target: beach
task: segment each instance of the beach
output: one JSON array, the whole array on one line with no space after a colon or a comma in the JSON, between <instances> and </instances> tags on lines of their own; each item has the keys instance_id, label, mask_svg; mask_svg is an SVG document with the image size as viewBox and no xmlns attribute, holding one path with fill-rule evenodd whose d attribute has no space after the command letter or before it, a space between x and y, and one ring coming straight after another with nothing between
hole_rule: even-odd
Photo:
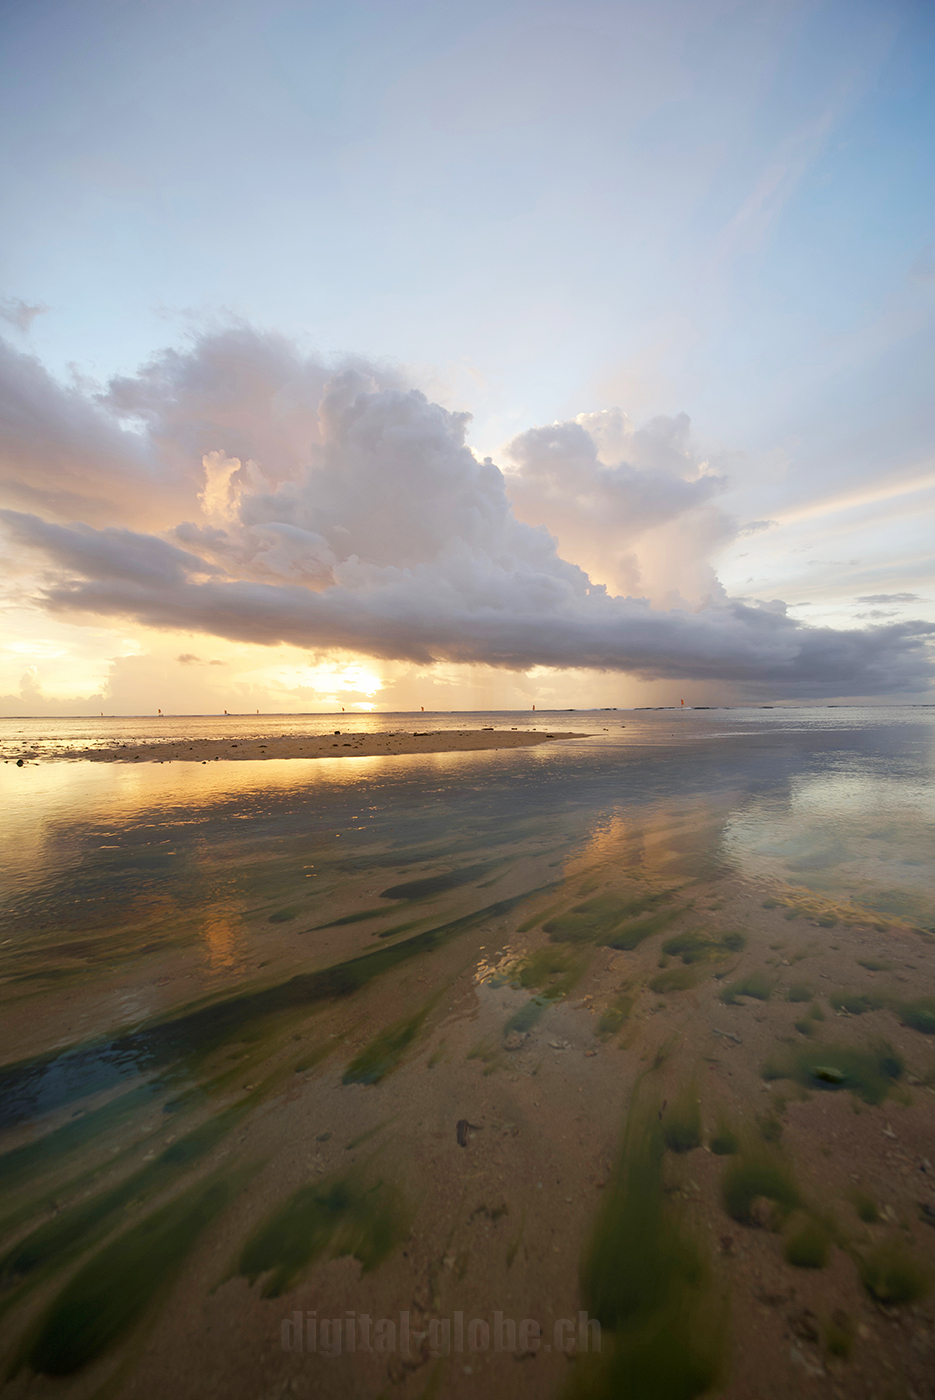
<instances>
[{"instance_id":1,"label":"beach","mask_svg":"<svg viewBox=\"0 0 935 1400\"><path fill-rule=\"evenodd\" d=\"M932 720L909 710L893 717L818 714L624 717L569 716L541 736L587 730L574 745L521 742L506 750L340 753L340 765L208 763L183 770L153 761L44 763L2 769L10 854L0 947L0 1174L8 1199L1 1268L9 1394L137 1397L419 1395L612 1400L646 1376L646 1394L781 1400L806 1384L852 1400L886 1394L894 1373L923 1396L935 1350L930 1280L935 1277L935 902L932 895ZM449 723L457 735L524 734L498 718ZM89 1307L104 1320L100 1329L76 1326Z\"/></svg>"}]
</instances>

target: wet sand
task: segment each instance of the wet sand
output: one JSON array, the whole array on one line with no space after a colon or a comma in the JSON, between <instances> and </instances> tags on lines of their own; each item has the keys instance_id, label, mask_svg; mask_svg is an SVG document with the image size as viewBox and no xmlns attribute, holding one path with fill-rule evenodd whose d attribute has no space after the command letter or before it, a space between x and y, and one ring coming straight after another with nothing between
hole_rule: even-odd
<instances>
[{"instance_id":1,"label":"wet sand","mask_svg":"<svg viewBox=\"0 0 935 1400\"><path fill-rule=\"evenodd\" d=\"M460 752L528 747L545 742L590 737L583 733L510 729L400 731L395 733L337 730L316 734L237 739L162 740L143 744L125 743L114 746L42 752L43 761L68 759L102 762L192 762L330 758ZM4 761L32 760L40 756L34 749L23 746L1 754Z\"/></svg>"},{"instance_id":2,"label":"wet sand","mask_svg":"<svg viewBox=\"0 0 935 1400\"><path fill-rule=\"evenodd\" d=\"M25 1019L5 1033L4 1064L23 1057L30 1020L67 1047L43 1099L29 1100L43 1076L48 1039L1 1086L9 1119L0 1166L9 1196L1 1333L7 1358L19 1356L8 1394L90 1400L103 1385L120 1400L283 1400L300 1396L545 1400L685 1400L709 1392L734 1400L782 1400L801 1392L857 1400L928 1395L935 1352L935 1070L935 927L775 879L743 876L724 859L723 830L739 799L708 794L592 825L538 799L508 810L505 785L490 829L468 805L467 770L447 797L432 791L429 827L396 807L381 826L364 827L360 798L326 828L228 837L213 856L200 826L190 886L180 876L178 925L168 904L118 911L123 947L89 921L83 943L60 932L2 990ZM343 1326L340 1354L282 1346L297 1313ZM563 1353L554 1328L582 1311L603 1321L600 1356ZM481 1345L434 1356L429 1328L461 1314ZM165 832L136 823L122 861L138 870ZM204 944L181 941L209 871L225 883L206 892ZM496 1314L543 1329L538 1349L509 1332L496 1348ZM362 1316L394 1322L394 1347L382 1352L358 1330ZM97 1059L124 1079L94 1079L93 1037L110 1024L116 1037ZM171 1267L121 1320L120 1306L167 1258ZM176 857L181 824L155 870ZM214 984L196 969L207 953ZM111 1330L87 1328L89 1310Z\"/></svg>"}]
</instances>

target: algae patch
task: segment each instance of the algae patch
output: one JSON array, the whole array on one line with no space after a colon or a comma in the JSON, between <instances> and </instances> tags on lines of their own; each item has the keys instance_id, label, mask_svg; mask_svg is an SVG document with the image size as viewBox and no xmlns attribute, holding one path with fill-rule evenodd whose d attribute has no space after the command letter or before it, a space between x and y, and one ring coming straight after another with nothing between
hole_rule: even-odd
<instances>
[{"instance_id":1,"label":"algae patch","mask_svg":"<svg viewBox=\"0 0 935 1400\"><path fill-rule=\"evenodd\" d=\"M662 946L663 953L668 956L679 956L685 965L711 960L744 950L747 941L744 934L737 932L729 932L717 937L710 937L695 931L690 931L675 936L665 941Z\"/></svg>"},{"instance_id":2,"label":"algae patch","mask_svg":"<svg viewBox=\"0 0 935 1400\"><path fill-rule=\"evenodd\" d=\"M615 893L606 893L580 903L567 912L547 921L542 926L552 942L599 943L619 949L632 949L647 937L665 927L684 911L680 909L661 911L642 919L635 917L673 898L670 891L650 893L644 892L627 896Z\"/></svg>"},{"instance_id":3,"label":"algae patch","mask_svg":"<svg viewBox=\"0 0 935 1400\"><path fill-rule=\"evenodd\" d=\"M798 1268L817 1269L824 1268L828 1260L830 1249L830 1239L827 1231L819 1221L810 1216L804 1214L798 1218L794 1217L789 1223L784 1249L784 1256L787 1262Z\"/></svg>"},{"instance_id":4,"label":"algae patch","mask_svg":"<svg viewBox=\"0 0 935 1400\"><path fill-rule=\"evenodd\" d=\"M790 1173L779 1158L745 1155L729 1165L725 1170L721 1185L722 1198L725 1209L732 1219L749 1226L756 1226L764 1223L756 1204L760 1198L772 1204L772 1220L779 1224L799 1203L799 1194Z\"/></svg>"},{"instance_id":5,"label":"algae patch","mask_svg":"<svg viewBox=\"0 0 935 1400\"><path fill-rule=\"evenodd\" d=\"M689 1400L713 1386L721 1376L726 1342L726 1304L713 1285L710 1268L699 1244L683 1229L675 1208L666 1196L663 1177L664 1135L657 1105L632 1105L621 1154L604 1197L582 1265L582 1287L585 1305L602 1327L602 1353L579 1355L565 1394L568 1400L613 1400L622 1395L658 1400Z\"/></svg>"},{"instance_id":6,"label":"algae patch","mask_svg":"<svg viewBox=\"0 0 935 1400\"><path fill-rule=\"evenodd\" d=\"M739 1004L739 997L751 998L764 1001L770 998L772 990L772 984L762 972L753 972L746 977L728 985L721 993L721 999L725 1004L732 1005Z\"/></svg>"},{"instance_id":7,"label":"algae patch","mask_svg":"<svg viewBox=\"0 0 935 1400\"><path fill-rule=\"evenodd\" d=\"M897 1007L900 1017L907 1026L924 1034L935 1035L935 997L926 997L913 1002L900 1003Z\"/></svg>"},{"instance_id":8,"label":"algae patch","mask_svg":"<svg viewBox=\"0 0 935 1400\"><path fill-rule=\"evenodd\" d=\"M901 1057L886 1042L870 1049L848 1046L799 1046L785 1059L768 1061L762 1071L765 1079L791 1079L808 1088L830 1091L848 1090L870 1104L881 1104L902 1076L904 1069Z\"/></svg>"},{"instance_id":9,"label":"algae patch","mask_svg":"<svg viewBox=\"0 0 935 1400\"><path fill-rule=\"evenodd\" d=\"M678 1153L685 1153L701 1145L701 1119L697 1088L693 1083L683 1089L663 1117L663 1134L665 1145L669 1150Z\"/></svg>"},{"instance_id":10,"label":"algae patch","mask_svg":"<svg viewBox=\"0 0 935 1400\"><path fill-rule=\"evenodd\" d=\"M358 1083L369 1084L377 1083L398 1066L405 1052L415 1039L421 1029L430 1008L425 1007L413 1015L388 1027L372 1039L368 1044L349 1064L342 1078L344 1084Z\"/></svg>"},{"instance_id":11,"label":"algae patch","mask_svg":"<svg viewBox=\"0 0 935 1400\"><path fill-rule=\"evenodd\" d=\"M929 1291L931 1280L925 1269L899 1240L889 1240L883 1242L867 1255L859 1259L858 1266L862 1282L867 1290L877 1301L887 1305L907 1304L917 1301Z\"/></svg>"},{"instance_id":12,"label":"algae patch","mask_svg":"<svg viewBox=\"0 0 935 1400\"><path fill-rule=\"evenodd\" d=\"M296 1191L254 1234L243 1248L235 1271L253 1283L263 1274L269 1274L262 1290L262 1297L277 1297L287 1290L313 1260L323 1255L334 1258L350 1255L358 1260L366 1272L376 1267L407 1237L411 1217L399 1188L382 1180L368 1185L360 1173L353 1172Z\"/></svg>"},{"instance_id":13,"label":"algae patch","mask_svg":"<svg viewBox=\"0 0 935 1400\"><path fill-rule=\"evenodd\" d=\"M207 1185L203 1183L169 1203L121 1235L83 1266L60 1293L39 1323L37 1332L25 1347L13 1370L26 1362L37 1372L55 1376L68 1375L88 1364L135 1326L155 1297L175 1278L200 1234L224 1208L232 1193L231 1183L217 1180Z\"/></svg>"}]
</instances>

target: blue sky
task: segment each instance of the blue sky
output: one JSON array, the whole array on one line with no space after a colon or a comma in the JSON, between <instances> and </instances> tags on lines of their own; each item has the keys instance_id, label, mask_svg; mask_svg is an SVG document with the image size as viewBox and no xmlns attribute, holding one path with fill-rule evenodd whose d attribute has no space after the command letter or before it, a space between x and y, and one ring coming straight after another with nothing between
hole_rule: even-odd
<instances>
[{"instance_id":1,"label":"blue sky","mask_svg":"<svg viewBox=\"0 0 935 1400\"><path fill-rule=\"evenodd\" d=\"M722 504L740 520L780 519L767 532L721 541L710 557L730 595L780 598L830 626L859 625L860 597L913 593L912 615L935 619L932 549L932 330L935 254L932 182L935 10L901 0L816 3L436 3L94 3L5 3L0 168L8 212L0 238L6 306L43 306L25 331L7 323L9 342L88 395L164 350L238 322L282 334L323 363L351 354L400 374L444 407L473 413L469 444L504 465L504 444L533 427L619 406L638 425L657 415L689 414L698 451L730 479Z\"/></svg>"}]
</instances>

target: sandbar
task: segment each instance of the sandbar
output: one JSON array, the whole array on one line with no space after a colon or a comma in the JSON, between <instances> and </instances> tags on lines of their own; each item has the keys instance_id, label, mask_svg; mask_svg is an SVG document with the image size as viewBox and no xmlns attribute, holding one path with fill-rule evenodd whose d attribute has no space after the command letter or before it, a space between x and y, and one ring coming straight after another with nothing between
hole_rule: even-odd
<instances>
[{"instance_id":1,"label":"sandbar","mask_svg":"<svg viewBox=\"0 0 935 1400\"><path fill-rule=\"evenodd\" d=\"M529 747L551 741L590 737L582 733L487 728L479 730L423 730L397 732L333 731L276 737L199 739L162 739L144 743L121 743L105 748L71 749L40 756L44 759L66 759L102 762L191 762L333 758L360 756L385 756ZM16 756L27 760L41 755L21 751Z\"/></svg>"}]
</instances>

